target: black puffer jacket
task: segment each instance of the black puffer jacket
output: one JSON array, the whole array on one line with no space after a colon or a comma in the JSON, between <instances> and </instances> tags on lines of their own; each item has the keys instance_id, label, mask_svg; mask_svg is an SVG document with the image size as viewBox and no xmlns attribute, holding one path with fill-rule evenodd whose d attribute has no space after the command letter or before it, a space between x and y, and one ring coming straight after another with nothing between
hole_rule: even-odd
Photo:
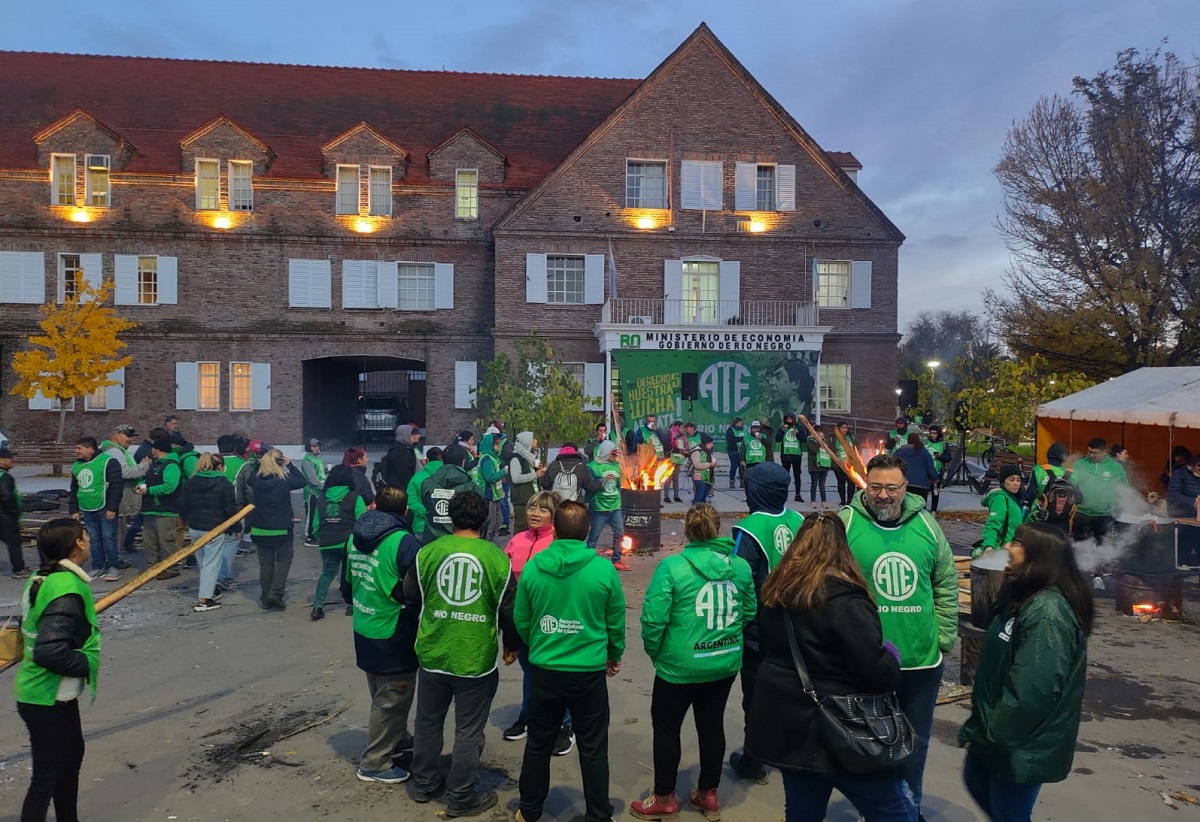
<instances>
[{"instance_id":1,"label":"black puffer jacket","mask_svg":"<svg viewBox=\"0 0 1200 822\"><path fill-rule=\"evenodd\" d=\"M75 678L86 678L90 675L88 659L80 650L91 635L92 628L86 617L83 601L78 594L65 594L47 604L38 622L38 630L32 654L34 663L57 675ZM40 590L40 583L35 582L31 592L30 603L34 603ZM49 573L73 573L68 569L58 566Z\"/></svg>"},{"instance_id":2,"label":"black puffer jacket","mask_svg":"<svg viewBox=\"0 0 1200 822\"><path fill-rule=\"evenodd\" d=\"M390 675L416 671L420 665L414 650L419 610L407 607L400 614L395 632L392 637L385 639L373 639L354 633L355 648L358 668L368 673L378 675ZM365 554L372 554L385 538L399 531L404 532L398 547L396 561L399 574L397 583L390 594L392 599L403 604L403 583L421 546L420 541L410 533L407 525L394 515L372 509L363 513L354 526L352 537L355 549ZM347 578L342 578L340 588L344 601L351 602L352 591Z\"/></svg>"},{"instance_id":3,"label":"black puffer jacket","mask_svg":"<svg viewBox=\"0 0 1200 822\"><path fill-rule=\"evenodd\" d=\"M818 609L804 613L777 608L765 608L759 612L759 641L764 658L757 675L748 723L746 745L748 751L768 764L782 768L823 773L843 773L826 752L817 727L817 706L804 692L792 660L784 620L791 618L810 678L818 695L842 695L856 693L879 693L894 690L900 683L900 664L884 646L877 609L866 590L837 579L828 580L828 600Z\"/></svg>"},{"instance_id":4,"label":"black puffer jacket","mask_svg":"<svg viewBox=\"0 0 1200 822\"><path fill-rule=\"evenodd\" d=\"M184 500L185 520L190 528L205 531L211 530L235 514L237 510L233 484L220 472L212 471L197 472L184 485Z\"/></svg>"},{"instance_id":5,"label":"black puffer jacket","mask_svg":"<svg viewBox=\"0 0 1200 822\"><path fill-rule=\"evenodd\" d=\"M252 529L285 531L293 533L293 514L291 492L305 487L307 482L299 470L289 463L285 477L281 478L272 475L255 472L249 476L247 482L252 491L255 508L248 516L249 524Z\"/></svg>"}]
</instances>

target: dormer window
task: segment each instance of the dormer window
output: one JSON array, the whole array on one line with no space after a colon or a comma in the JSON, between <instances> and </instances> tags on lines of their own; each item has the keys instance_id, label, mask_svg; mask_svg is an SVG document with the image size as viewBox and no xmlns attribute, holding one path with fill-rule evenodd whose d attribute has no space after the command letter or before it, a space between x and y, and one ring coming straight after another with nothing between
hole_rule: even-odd
<instances>
[{"instance_id":1,"label":"dormer window","mask_svg":"<svg viewBox=\"0 0 1200 822\"><path fill-rule=\"evenodd\" d=\"M338 165L336 169L336 194L335 213L339 215L357 215L359 211L359 199L360 167L356 165Z\"/></svg>"},{"instance_id":2,"label":"dormer window","mask_svg":"<svg viewBox=\"0 0 1200 822\"><path fill-rule=\"evenodd\" d=\"M111 162L110 155L88 154L86 158L86 166L85 189L86 205L94 207L110 207L110 181L109 179Z\"/></svg>"},{"instance_id":3,"label":"dormer window","mask_svg":"<svg viewBox=\"0 0 1200 822\"><path fill-rule=\"evenodd\" d=\"M51 159L51 205L68 206L76 204L75 187L75 166L76 158L74 154L52 154Z\"/></svg>"},{"instance_id":4,"label":"dormer window","mask_svg":"<svg viewBox=\"0 0 1200 822\"><path fill-rule=\"evenodd\" d=\"M455 199L455 215L456 219L471 220L478 219L478 179L479 175L477 169L457 169L455 177L456 192Z\"/></svg>"},{"instance_id":5,"label":"dormer window","mask_svg":"<svg viewBox=\"0 0 1200 822\"><path fill-rule=\"evenodd\" d=\"M215 159L196 159L196 210L220 210L220 162Z\"/></svg>"},{"instance_id":6,"label":"dormer window","mask_svg":"<svg viewBox=\"0 0 1200 822\"><path fill-rule=\"evenodd\" d=\"M251 161L242 161L230 160L229 165L229 209L235 211L253 211L253 192L252 181L253 165Z\"/></svg>"}]
</instances>

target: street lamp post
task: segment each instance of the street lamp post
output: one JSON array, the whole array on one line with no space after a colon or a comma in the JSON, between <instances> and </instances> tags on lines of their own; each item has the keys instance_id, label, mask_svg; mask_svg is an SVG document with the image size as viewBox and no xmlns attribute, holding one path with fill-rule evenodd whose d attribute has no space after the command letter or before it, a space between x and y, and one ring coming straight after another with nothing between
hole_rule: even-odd
<instances>
[{"instance_id":1,"label":"street lamp post","mask_svg":"<svg viewBox=\"0 0 1200 822\"><path fill-rule=\"evenodd\" d=\"M937 389L936 370L942 363L938 360L929 360L926 364L930 371L931 378L930 401L930 409L936 417L937 411L937 400L936 395Z\"/></svg>"}]
</instances>

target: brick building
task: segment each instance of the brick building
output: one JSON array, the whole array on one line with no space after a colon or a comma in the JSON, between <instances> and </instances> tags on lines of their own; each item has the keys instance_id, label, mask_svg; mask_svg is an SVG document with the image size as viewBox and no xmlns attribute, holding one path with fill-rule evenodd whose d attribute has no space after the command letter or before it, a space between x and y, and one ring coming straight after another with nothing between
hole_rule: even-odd
<instances>
[{"instance_id":1,"label":"brick building","mask_svg":"<svg viewBox=\"0 0 1200 822\"><path fill-rule=\"evenodd\" d=\"M0 124L0 428L20 440L48 438L58 419L47 400L13 397L11 359L38 320L37 304L65 298L79 278L112 282L117 310L140 325L126 336L133 359L115 386L74 402L67 433L98 433L125 419L145 426L177 411L191 440L205 444L234 429L286 445L314 436L351 442L361 394L391 395L438 441L471 422L470 392L480 363L536 328L576 368L589 396L620 397L635 373L675 369L673 389L652 399L683 413L678 374L697 373L699 397L717 416L746 408L746 391L767 392L770 376L721 371L728 350L800 360L825 412L886 419L894 407L898 230L855 184L856 158L820 149L703 24L645 80L512 76L0 52L0 77L8 110Z\"/></svg>"}]
</instances>

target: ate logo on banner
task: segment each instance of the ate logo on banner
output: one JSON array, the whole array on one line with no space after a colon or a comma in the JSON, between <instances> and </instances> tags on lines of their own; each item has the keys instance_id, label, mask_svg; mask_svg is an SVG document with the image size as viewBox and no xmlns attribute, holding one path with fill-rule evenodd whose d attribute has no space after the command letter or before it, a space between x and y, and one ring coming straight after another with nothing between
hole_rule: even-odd
<instances>
[{"instance_id":1,"label":"ate logo on banner","mask_svg":"<svg viewBox=\"0 0 1200 822\"><path fill-rule=\"evenodd\" d=\"M708 366L702 373L699 380L699 391L701 399L709 401L713 414L731 415L740 412L750 404L752 398L751 379L751 371L744 365L736 362L722 361Z\"/></svg>"}]
</instances>

